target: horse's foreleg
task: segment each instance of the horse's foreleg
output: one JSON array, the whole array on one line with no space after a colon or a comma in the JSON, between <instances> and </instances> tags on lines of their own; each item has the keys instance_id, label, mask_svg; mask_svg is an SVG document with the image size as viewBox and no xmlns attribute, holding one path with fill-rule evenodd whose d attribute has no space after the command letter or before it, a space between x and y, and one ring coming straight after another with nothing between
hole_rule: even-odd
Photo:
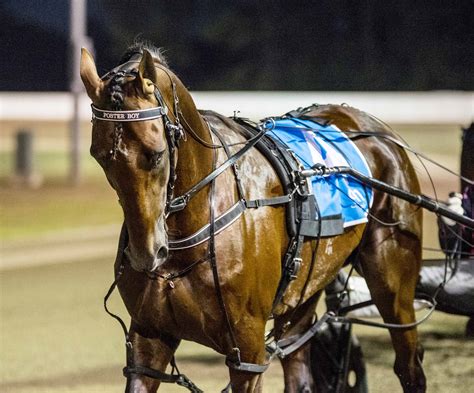
<instances>
[{"instance_id":1,"label":"horse's foreleg","mask_svg":"<svg viewBox=\"0 0 474 393\"><path fill-rule=\"evenodd\" d=\"M262 392L262 386L263 374L253 373L235 370L230 367L230 377L231 383L232 393L258 393Z\"/></svg>"},{"instance_id":2,"label":"horse's foreleg","mask_svg":"<svg viewBox=\"0 0 474 393\"><path fill-rule=\"evenodd\" d=\"M311 369L310 341L298 349L281 360L284 373L285 393L307 393L314 392L315 390ZM288 337L305 333L312 323L314 312L319 295L316 295L311 299L297 309L292 316L290 327L284 336ZM275 329L278 332L286 321L284 317L276 320Z\"/></svg>"},{"instance_id":3,"label":"horse's foreleg","mask_svg":"<svg viewBox=\"0 0 474 393\"><path fill-rule=\"evenodd\" d=\"M128 367L141 366L164 372L172 357L180 341L168 336L164 336L158 337L138 328L132 323L129 335L132 346L131 353L131 364L127 364ZM147 393L156 392L160 385L160 381L140 374L131 373L127 377L126 393Z\"/></svg>"},{"instance_id":4,"label":"horse's foreleg","mask_svg":"<svg viewBox=\"0 0 474 393\"><path fill-rule=\"evenodd\" d=\"M250 321L245 326L235 332L237 342L240 347L240 359L242 363L248 363L263 366L267 363L264 337L265 333L265 325L259 318L258 320ZM233 393L261 393L263 385L263 372L251 372L239 370L228 363L231 386Z\"/></svg>"},{"instance_id":5,"label":"horse's foreleg","mask_svg":"<svg viewBox=\"0 0 474 393\"><path fill-rule=\"evenodd\" d=\"M281 360L281 363L284 371L285 387L284 393L309 393L314 392L314 383L312 377L310 366L311 359L310 358L310 342L308 342L299 349Z\"/></svg>"}]
</instances>

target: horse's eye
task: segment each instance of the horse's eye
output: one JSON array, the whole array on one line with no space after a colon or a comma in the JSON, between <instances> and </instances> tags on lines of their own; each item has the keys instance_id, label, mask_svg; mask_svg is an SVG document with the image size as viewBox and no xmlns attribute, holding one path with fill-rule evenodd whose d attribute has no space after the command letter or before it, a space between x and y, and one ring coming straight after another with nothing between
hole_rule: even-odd
<instances>
[{"instance_id":1,"label":"horse's eye","mask_svg":"<svg viewBox=\"0 0 474 393\"><path fill-rule=\"evenodd\" d=\"M146 155L151 167L154 168L156 168L160 163L163 157L165 150L161 150L163 151L155 151L147 153Z\"/></svg>"}]
</instances>

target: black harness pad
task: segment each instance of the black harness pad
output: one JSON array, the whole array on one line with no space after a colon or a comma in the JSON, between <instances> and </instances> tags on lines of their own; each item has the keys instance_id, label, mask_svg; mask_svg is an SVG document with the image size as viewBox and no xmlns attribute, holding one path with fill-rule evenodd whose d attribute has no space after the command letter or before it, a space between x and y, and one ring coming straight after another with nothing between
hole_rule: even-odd
<instances>
[{"instance_id":1,"label":"black harness pad","mask_svg":"<svg viewBox=\"0 0 474 393\"><path fill-rule=\"evenodd\" d=\"M300 188L300 192L296 192L290 202L286 204L286 218L287 230L290 237L301 236L314 238L340 235L343 231L343 223L341 215L328 216L321 219L314 219L320 215L315 213L318 209L315 199L310 196L306 182L298 184ZM282 184L285 194L290 194L296 186L295 181L295 174L301 169L298 162L285 145L270 137L264 136L255 146L260 153L268 160L274 169ZM234 118L232 119L242 126L245 136L250 139L261 131L249 122L241 118Z\"/></svg>"}]
</instances>

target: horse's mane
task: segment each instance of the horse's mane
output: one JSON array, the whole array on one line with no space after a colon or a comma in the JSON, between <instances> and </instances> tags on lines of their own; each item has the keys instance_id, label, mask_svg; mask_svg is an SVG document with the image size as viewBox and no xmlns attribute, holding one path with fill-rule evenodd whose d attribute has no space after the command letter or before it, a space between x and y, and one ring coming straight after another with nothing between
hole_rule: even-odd
<instances>
[{"instance_id":1,"label":"horse's mane","mask_svg":"<svg viewBox=\"0 0 474 393\"><path fill-rule=\"evenodd\" d=\"M164 66L168 68L168 64L166 59L163 53L163 49L155 46L148 41L140 40L136 40L130 45L122 56L120 63L124 63L130 59L134 54L138 53L143 54L143 50L148 50L153 57L157 60Z\"/></svg>"}]
</instances>

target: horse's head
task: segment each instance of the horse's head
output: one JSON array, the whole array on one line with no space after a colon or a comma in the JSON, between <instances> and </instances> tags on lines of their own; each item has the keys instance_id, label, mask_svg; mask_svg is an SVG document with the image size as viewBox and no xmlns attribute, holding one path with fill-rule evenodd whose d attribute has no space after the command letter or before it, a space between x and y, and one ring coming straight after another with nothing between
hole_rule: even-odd
<instances>
[{"instance_id":1,"label":"horse's head","mask_svg":"<svg viewBox=\"0 0 474 393\"><path fill-rule=\"evenodd\" d=\"M159 58L153 56L144 48L137 52L133 53L120 65L100 79L93 58L86 49L82 50L80 73L88 95L92 101L93 112L91 154L102 167L110 184L116 191L124 213L125 222L129 235L129 243L126 253L133 268L139 271L152 271L165 262L168 256L168 241L166 231L166 209L170 170L174 165L174 154L170 153L174 137L165 123L171 119L167 116L168 108L165 102L173 102L173 90L171 78L165 69L159 65ZM170 109L169 117L175 118Z\"/></svg>"}]
</instances>

